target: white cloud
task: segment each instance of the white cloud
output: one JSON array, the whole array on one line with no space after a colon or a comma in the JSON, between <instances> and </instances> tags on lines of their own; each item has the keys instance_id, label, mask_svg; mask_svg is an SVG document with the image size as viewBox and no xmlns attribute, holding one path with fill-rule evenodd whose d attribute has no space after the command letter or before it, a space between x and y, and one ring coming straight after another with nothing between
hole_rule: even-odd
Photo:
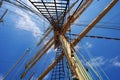
<instances>
[{"instance_id":1,"label":"white cloud","mask_svg":"<svg viewBox=\"0 0 120 80\"><path fill-rule=\"evenodd\" d=\"M107 63L110 64L111 66L114 66L114 67L120 67L120 61L119 61L119 57L117 56L111 59L109 59L110 60L106 59L102 56L91 59L91 61L89 61L92 66L101 66ZM112 64L112 65L111 64Z\"/></svg>"},{"instance_id":2,"label":"white cloud","mask_svg":"<svg viewBox=\"0 0 120 80\"><path fill-rule=\"evenodd\" d=\"M114 64L113 62L114 66L120 67L120 62L114 62Z\"/></svg>"},{"instance_id":3,"label":"white cloud","mask_svg":"<svg viewBox=\"0 0 120 80\"><path fill-rule=\"evenodd\" d=\"M113 58L108 60L109 59L105 59L103 56L98 57L94 58L89 61L92 66L101 66L107 63L111 65L112 66L116 67L120 67L120 61L118 56L117 56Z\"/></svg>"},{"instance_id":4,"label":"white cloud","mask_svg":"<svg viewBox=\"0 0 120 80\"><path fill-rule=\"evenodd\" d=\"M19 15L17 20L16 21L16 25L15 23L16 27L17 28L19 28L17 29L28 31L32 33L35 38L37 38L41 36L43 34L40 30L36 23L31 19L30 15L19 9L16 9L14 10L15 12L16 13L22 16L23 17L19 17Z\"/></svg>"},{"instance_id":5,"label":"white cloud","mask_svg":"<svg viewBox=\"0 0 120 80\"><path fill-rule=\"evenodd\" d=\"M2 74L0 74L0 80L4 80L2 79L4 78Z\"/></svg>"},{"instance_id":6,"label":"white cloud","mask_svg":"<svg viewBox=\"0 0 120 80\"><path fill-rule=\"evenodd\" d=\"M107 61L108 60L104 60L106 59L102 56L98 57L97 57L90 60L89 63L93 66L100 66L104 65Z\"/></svg>"},{"instance_id":7,"label":"white cloud","mask_svg":"<svg viewBox=\"0 0 120 80\"><path fill-rule=\"evenodd\" d=\"M37 77L33 76L32 77L30 80L37 80Z\"/></svg>"},{"instance_id":8,"label":"white cloud","mask_svg":"<svg viewBox=\"0 0 120 80\"><path fill-rule=\"evenodd\" d=\"M120 68L120 60L119 56L117 56L111 59L106 59L106 58L102 56L98 56L98 57L93 58L87 62L90 64L85 63L84 65L90 67L89 64L94 67L94 66L98 67L101 66L105 66L107 68L111 67L111 68L115 67L113 68L118 67Z\"/></svg>"},{"instance_id":9,"label":"white cloud","mask_svg":"<svg viewBox=\"0 0 120 80\"><path fill-rule=\"evenodd\" d=\"M92 48L93 45L91 43L87 42L85 44L87 49L88 48Z\"/></svg>"},{"instance_id":10,"label":"white cloud","mask_svg":"<svg viewBox=\"0 0 120 80\"><path fill-rule=\"evenodd\" d=\"M12 16L12 18L15 20L16 24L15 24L16 28L20 29L20 30L25 30L25 31L28 31L31 32L35 38L41 37L41 35L43 35L43 32L41 32L42 29L40 30L40 28L39 27L42 27L43 28L43 25L42 26L40 26L41 24L39 24L39 27L38 27L37 23L38 24L37 20L34 20L34 19L33 20L31 16L33 16L33 18L35 17L37 17L36 19L38 19L38 17L36 15L33 15L33 13L30 12L28 10L26 14L25 10L20 8L20 9L18 7L10 6L10 5L5 5L6 8L9 9L9 11L11 11L13 13L19 15L16 17L14 16L14 17ZM32 6L32 4L28 1L21 0L30 6L31 6L31 8L33 8L36 11L36 8ZM42 22L43 21L46 21L41 14L39 20L40 20L39 23L40 23L40 21ZM45 23L45 25L49 23ZM13 1L14 2L14 1ZM40 18L41 18L41 19ZM44 19L44 20L43 20ZM36 21L36 22L35 21Z\"/></svg>"},{"instance_id":11,"label":"white cloud","mask_svg":"<svg viewBox=\"0 0 120 80\"><path fill-rule=\"evenodd\" d=\"M75 48L76 50L81 48L79 47L81 46L76 45Z\"/></svg>"},{"instance_id":12,"label":"white cloud","mask_svg":"<svg viewBox=\"0 0 120 80\"><path fill-rule=\"evenodd\" d=\"M51 52L53 49L53 45L47 52L47 54Z\"/></svg>"},{"instance_id":13,"label":"white cloud","mask_svg":"<svg viewBox=\"0 0 120 80\"><path fill-rule=\"evenodd\" d=\"M40 1L38 0L30 0L33 1Z\"/></svg>"},{"instance_id":14,"label":"white cloud","mask_svg":"<svg viewBox=\"0 0 120 80\"><path fill-rule=\"evenodd\" d=\"M48 80L50 76L50 74L48 74L42 79L44 80Z\"/></svg>"},{"instance_id":15,"label":"white cloud","mask_svg":"<svg viewBox=\"0 0 120 80\"><path fill-rule=\"evenodd\" d=\"M24 17L20 17L18 20L17 22L16 20L16 28L23 30L25 30L31 32L35 38L41 37L39 36L43 34L42 33L39 28L34 21L32 21L31 17L26 13L20 10L16 10L16 13L21 15Z\"/></svg>"},{"instance_id":16,"label":"white cloud","mask_svg":"<svg viewBox=\"0 0 120 80\"><path fill-rule=\"evenodd\" d=\"M113 66L120 67L120 63L119 58L118 56L115 57L110 60L110 64L111 62Z\"/></svg>"}]
</instances>

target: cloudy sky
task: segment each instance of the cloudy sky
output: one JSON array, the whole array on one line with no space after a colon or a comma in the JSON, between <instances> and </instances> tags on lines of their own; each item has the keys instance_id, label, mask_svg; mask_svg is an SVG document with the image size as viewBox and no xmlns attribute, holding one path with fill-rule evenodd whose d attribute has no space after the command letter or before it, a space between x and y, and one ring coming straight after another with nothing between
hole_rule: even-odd
<instances>
[{"instance_id":1,"label":"cloudy sky","mask_svg":"<svg viewBox=\"0 0 120 80\"><path fill-rule=\"evenodd\" d=\"M28 48L30 48L30 52L19 65L23 66L25 65L21 63L30 59L32 55L33 55L39 50L41 46L37 47L35 46L44 34L45 33L44 31L49 27L49 23L42 17L39 17L34 14L27 11L14 6L8 3L4 2L4 3L0 9L0 15L2 15L5 10L8 9L8 11L4 18L3 17L3 22L0 22L0 55L0 80L2 80L5 75L8 71L16 62L25 51ZM84 37L80 42L75 48L81 49L80 50L83 55L90 54L93 56L89 61L89 63L93 66L101 67L105 72L111 80L119 80L120 66L120 41L118 40L99 39L95 38ZM119 9L120 5L120 1L118 1L118 2L106 15L87 35L101 36L106 37L116 38L120 38L120 11ZM80 17L72 26L71 29L72 29L72 33L78 34L79 33L100 13L111 0L95 0L92 4ZM31 72L36 70L38 74L32 78L35 79L41 71L37 71L38 68L42 65L43 65L42 70L44 70L46 66L51 63L46 63L45 59L48 60L52 61L54 60L53 47L47 52L47 56L42 57L44 58L31 70ZM42 45L43 45L49 40L49 36L43 43ZM47 65L45 65L44 65L40 63L41 61ZM10 77L10 79L13 79L14 77ZM16 75L15 77L16 77L20 75Z\"/></svg>"}]
</instances>

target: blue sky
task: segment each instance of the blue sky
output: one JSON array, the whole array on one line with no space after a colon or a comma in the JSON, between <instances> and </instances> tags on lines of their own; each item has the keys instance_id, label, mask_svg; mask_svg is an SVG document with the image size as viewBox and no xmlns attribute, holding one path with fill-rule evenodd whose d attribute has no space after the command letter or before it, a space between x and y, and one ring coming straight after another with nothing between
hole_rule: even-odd
<instances>
[{"instance_id":1,"label":"blue sky","mask_svg":"<svg viewBox=\"0 0 120 80\"><path fill-rule=\"evenodd\" d=\"M28 48L32 49L30 50L32 51L28 54L26 56L24 59L18 66L23 66L25 65L21 63L25 61L27 62L39 49L42 46L36 47L36 45L43 35L45 30L49 27L49 23L45 21L42 17L42 19L32 13L28 12L24 10L14 6L8 3L4 2L4 3L0 9L0 16L6 10L4 9L8 9L8 13L6 15L3 19L4 23L0 23L0 56L0 80L2 80L3 77L13 65L20 57L25 51ZM120 66L120 41L112 40L100 39L94 38L90 38L84 37L86 38L83 38L77 46L77 47L81 49L81 52L85 55L87 54L87 50L90 54L92 54L94 58L91 59L91 64L97 66L101 66L109 77L110 79L111 80L119 80ZM120 1L118 1L118 2L106 15L88 34L89 35L101 36L115 38L120 38L120 32L119 30L100 28L96 28L98 27L115 28L120 29L120 9L119 11L120 5ZM94 0L92 4L78 19L72 26L72 33L79 33L100 13L111 0ZM36 65L36 66L31 69L31 73L32 71L36 71L36 75L33 77L37 77L41 72L43 70L51 63L46 63L45 59L48 60L53 61L54 59L54 55L53 46L47 53L47 55L42 58ZM43 69L41 71L37 71L42 64L44 67L40 67ZM43 45L49 40L49 36L43 43L42 45ZM97 64L93 64L96 60L97 62ZM47 65L44 65L41 62L45 63ZM16 77L20 75L21 74L17 75L16 76ZM79 24L79 26L77 25L75 24ZM12 79L11 76L10 79Z\"/></svg>"}]
</instances>

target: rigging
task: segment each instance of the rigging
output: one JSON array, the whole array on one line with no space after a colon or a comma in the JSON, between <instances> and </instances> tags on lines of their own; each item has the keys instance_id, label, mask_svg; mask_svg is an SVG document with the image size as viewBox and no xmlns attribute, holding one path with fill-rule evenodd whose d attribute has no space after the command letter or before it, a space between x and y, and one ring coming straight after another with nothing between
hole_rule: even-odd
<instances>
[{"instance_id":1,"label":"rigging","mask_svg":"<svg viewBox=\"0 0 120 80\"><path fill-rule=\"evenodd\" d=\"M53 68L60 66L60 67L62 66L62 68L58 68L63 70L60 70L64 72L63 67L63 62L62 65L57 65L58 64L62 61L64 56L68 62L69 67L71 71L73 78L77 78L83 80L92 80L92 78L85 69L85 67L83 66L76 53L74 47L82 38L86 36L86 37L97 38L120 40L120 39L116 38L112 38L106 37L86 35L105 15L117 2L119 0L112 0L104 10L88 25L72 42L68 40L69 38L66 37L66 33L70 28L70 27L75 21L89 6L92 2L92 0L84 0L80 1L75 10L72 6L71 7L71 9L68 6L69 2L69 0L65 0L62 2L58 2L58 4L56 0L53 1L55 2L46 2L42 0L40 1L42 2L35 2L31 0L29 0L33 6L37 9L38 9L39 13L40 13L50 22L51 26L51 28L48 28L48 30L44 36L38 44L38 47L42 42L49 34L53 29L54 33L54 36L43 46L40 49L28 62L24 67L24 71L22 73L20 77L20 79L24 79L28 73L35 65L44 55L53 45L58 49L58 52L59 54L56 53L57 56L55 60L50 64L46 70L45 70L39 75L38 80L42 80ZM98 76L100 80L102 80L101 76L99 77L99 74L91 67L97 76ZM73 9L74 9L72 15L67 15L67 13L71 11L72 8ZM49 9L51 4L55 6L51 6L53 7L53 11ZM24 8L26 7L25 3L23 6L19 5L17 6ZM34 12L33 10L27 7L26 9ZM78 0L73 4L73 7L76 3L77 4L77 3ZM70 38L71 40L71 31L70 33ZM31 74L30 78L34 75L32 74ZM42 5L42 8L38 7ZM18 61L15 65L20 61L18 59ZM59 50L59 46L60 48L60 53ZM11 69L10 73L12 71ZM60 6L57 5L59 4ZM61 9L58 8L60 7ZM61 78L60 76L58 77ZM60 75L62 74L58 74ZM48 4L50 5L47 5ZM21 61L21 58L20 59ZM64 76L64 73L63 74Z\"/></svg>"},{"instance_id":2,"label":"rigging","mask_svg":"<svg viewBox=\"0 0 120 80\"><path fill-rule=\"evenodd\" d=\"M7 8L0 18L0 22L3 22L3 17L7 14L8 10Z\"/></svg>"}]
</instances>

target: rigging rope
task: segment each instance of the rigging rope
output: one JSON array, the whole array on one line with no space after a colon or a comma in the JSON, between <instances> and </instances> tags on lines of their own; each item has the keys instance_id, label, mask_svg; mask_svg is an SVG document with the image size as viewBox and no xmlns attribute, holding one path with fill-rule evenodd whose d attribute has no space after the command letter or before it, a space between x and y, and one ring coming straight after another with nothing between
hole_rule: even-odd
<instances>
[{"instance_id":1,"label":"rigging rope","mask_svg":"<svg viewBox=\"0 0 120 80\"><path fill-rule=\"evenodd\" d=\"M29 52L31 50L28 48L24 53L13 66L7 73L4 77L4 79L2 80L5 80L8 76L14 69L20 62Z\"/></svg>"},{"instance_id":2,"label":"rigging rope","mask_svg":"<svg viewBox=\"0 0 120 80\"><path fill-rule=\"evenodd\" d=\"M91 59L95 59L94 58L90 52L89 52L87 48L86 49L84 45L82 45L85 50L86 50L86 52ZM110 79L103 69L101 68L103 67L98 66L107 79L107 80L111 80ZM94 62L97 63L97 61ZM82 44L82 42L80 43ZM96 66L95 65L95 67L96 67Z\"/></svg>"},{"instance_id":3,"label":"rigging rope","mask_svg":"<svg viewBox=\"0 0 120 80\"><path fill-rule=\"evenodd\" d=\"M87 35L84 37L96 38L101 39L114 40L120 40L120 38L112 38L108 37L96 36Z\"/></svg>"},{"instance_id":4,"label":"rigging rope","mask_svg":"<svg viewBox=\"0 0 120 80\"><path fill-rule=\"evenodd\" d=\"M17 2L17 3L7 0L4 0L4 1L16 6L19 8L23 9L27 11L29 11L33 13L37 16L45 20L46 21L48 21L44 18L43 17L38 11L37 11L33 9L33 8L26 4L26 6L24 2L24 4L17 0L13 0ZM34 18L36 18L35 16ZM22 2L23 2L23 1L22 0ZM18 5L18 3L19 3L19 4ZM37 18L37 20L38 20L38 19Z\"/></svg>"},{"instance_id":5,"label":"rigging rope","mask_svg":"<svg viewBox=\"0 0 120 80\"><path fill-rule=\"evenodd\" d=\"M28 58L27 59L28 55L27 57L28 53L29 53L30 56L31 54L36 47L36 42L34 42L31 48L27 48L25 52L19 59L8 72L5 76L3 80L5 80L16 67L21 61L23 61L21 65L26 63ZM23 67L21 66L19 66L19 67L15 73L11 80L13 80L16 76L18 77L20 77L16 75L21 71ZM26 60L23 60L24 59Z\"/></svg>"},{"instance_id":6,"label":"rigging rope","mask_svg":"<svg viewBox=\"0 0 120 80\"><path fill-rule=\"evenodd\" d=\"M44 55L44 60L42 60L42 63L35 64L39 66L39 68L40 68L42 69L38 70L38 68L34 67L32 68L34 71L37 77L39 77L39 76L46 68L46 66L48 66L47 62L48 64L48 60L49 62L52 61L52 60L50 56L52 55L48 53L47 55ZM41 67L41 66L42 66L43 67ZM38 74L37 75L37 73L38 73Z\"/></svg>"},{"instance_id":7,"label":"rigging rope","mask_svg":"<svg viewBox=\"0 0 120 80\"><path fill-rule=\"evenodd\" d=\"M120 28L117 28L113 27L115 28L111 27L103 27L103 25L95 25L97 26L93 28L97 28L105 29L116 30L120 30ZM72 25L80 26L84 27L88 25L86 24L74 24ZM118 25L120 25L119 23ZM105 25L104 24L104 26L105 26Z\"/></svg>"},{"instance_id":8,"label":"rigging rope","mask_svg":"<svg viewBox=\"0 0 120 80\"><path fill-rule=\"evenodd\" d=\"M87 35L84 37L93 38L101 39L114 40L120 40L120 38L113 38L109 37L97 36L91 35ZM78 36L78 34L68 34L74 36Z\"/></svg>"},{"instance_id":9,"label":"rigging rope","mask_svg":"<svg viewBox=\"0 0 120 80\"><path fill-rule=\"evenodd\" d=\"M83 59L90 67L96 75L97 77L98 75L99 80L103 80L101 76L93 67L86 59L81 53L79 49L77 48L78 51L80 55Z\"/></svg>"},{"instance_id":10,"label":"rigging rope","mask_svg":"<svg viewBox=\"0 0 120 80\"><path fill-rule=\"evenodd\" d=\"M23 66L27 60L27 58L26 58L21 61L23 61L20 65L19 63L19 67L18 67L16 72L15 70L14 76L9 80L15 80L13 79L19 78L20 74L17 73L20 73L21 70L22 72Z\"/></svg>"}]
</instances>

